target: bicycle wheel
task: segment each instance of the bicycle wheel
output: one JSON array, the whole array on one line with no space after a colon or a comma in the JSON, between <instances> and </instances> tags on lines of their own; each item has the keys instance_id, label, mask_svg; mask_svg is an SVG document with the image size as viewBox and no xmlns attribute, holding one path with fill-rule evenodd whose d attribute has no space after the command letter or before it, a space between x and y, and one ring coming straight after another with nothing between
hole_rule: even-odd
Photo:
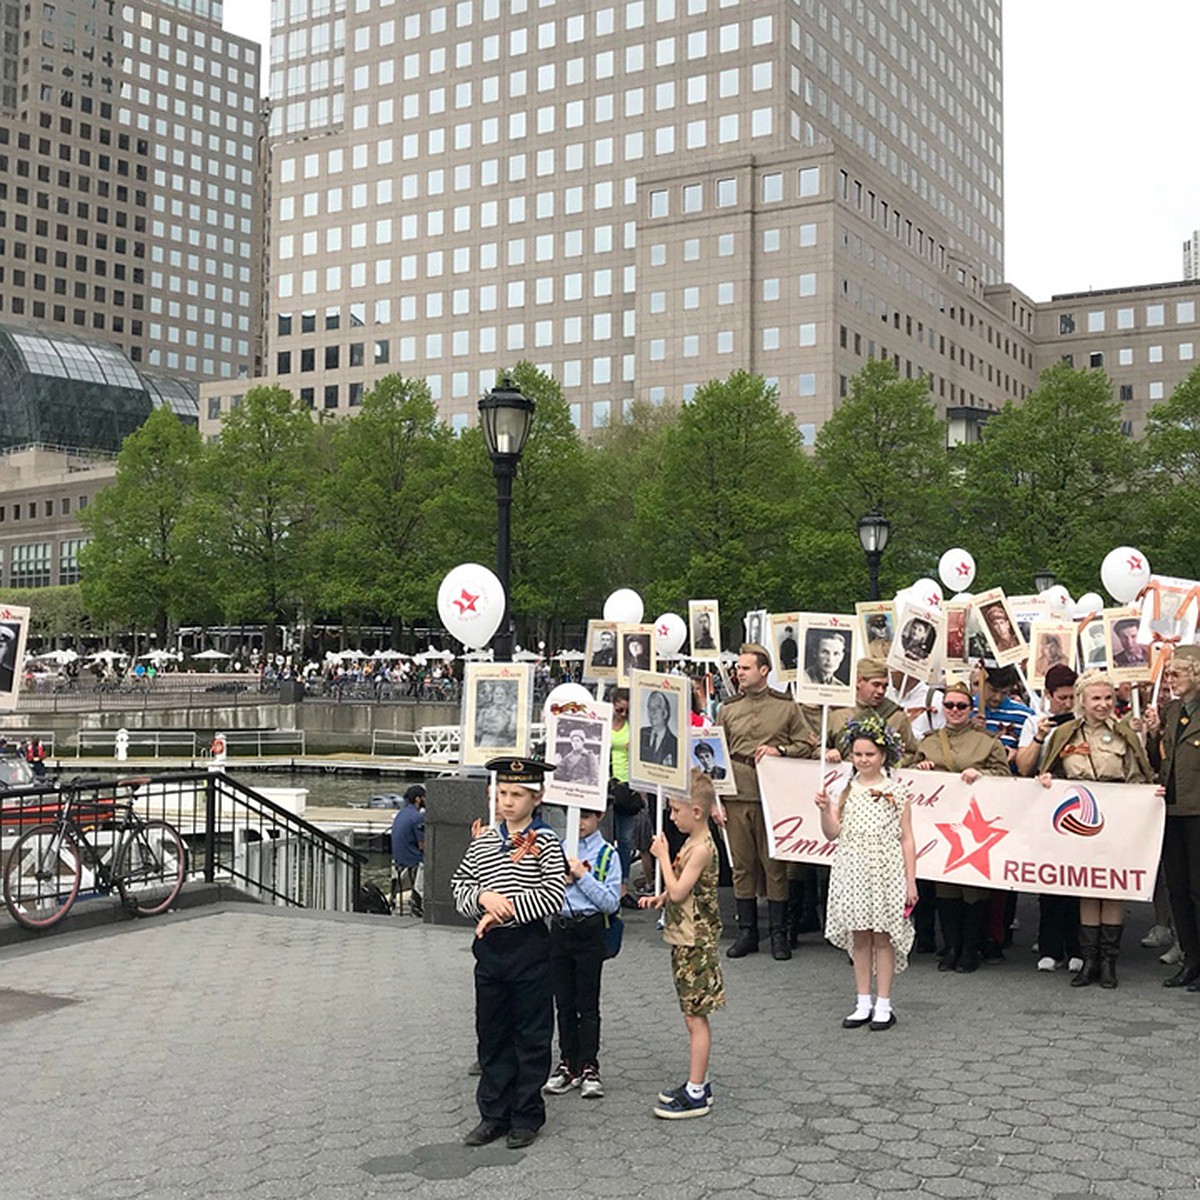
<instances>
[{"instance_id":1,"label":"bicycle wheel","mask_svg":"<svg viewBox=\"0 0 1200 1200\"><path fill-rule=\"evenodd\" d=\"M126 907L139 916L149 916L163 912L174 902L183 886L186 870L186 846L177 830L164 821L150 820L131 830L122 844L114 868L114 882Z\"/></svg>"},{"instance_id":2,"label":"bicycle wheel","mask_svg":"<svg viewBox=\"0 0 1200 1200\"><path fill-rule=\"evenodd\" d=\"M66 915L78 895L81 879L81 858L78 846L71 836L54 825L46 824L29 829L15 843L5 863L3 875L3 894L5 903L14 920L26 929L39 930L50 928Z\"/></svg>"}]
</instances>

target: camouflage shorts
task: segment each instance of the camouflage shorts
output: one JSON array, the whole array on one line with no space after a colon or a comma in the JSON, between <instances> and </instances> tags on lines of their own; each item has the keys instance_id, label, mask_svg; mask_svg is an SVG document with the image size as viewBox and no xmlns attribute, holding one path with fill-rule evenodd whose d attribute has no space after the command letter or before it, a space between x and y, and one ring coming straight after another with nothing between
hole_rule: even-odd
<instances>
[{"instance_id":1,"label":"camouflage shorts","mask_svg":"<svg viewBox=\"0 0 1200 1200\"><path fill-rule=\"evenodd\" d=\"M674 981L682 1012L686 1016L705 1016L725 1006L725 996L718 947L714 945L673 946L671 952Z\"/></svg>"}]
</instances>

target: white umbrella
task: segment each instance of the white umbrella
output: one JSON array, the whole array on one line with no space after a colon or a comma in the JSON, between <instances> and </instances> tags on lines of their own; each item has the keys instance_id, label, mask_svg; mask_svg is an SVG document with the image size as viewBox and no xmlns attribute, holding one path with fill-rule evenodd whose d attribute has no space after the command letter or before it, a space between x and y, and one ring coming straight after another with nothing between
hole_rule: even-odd
<instances>
[{"instance_id":1,"label":"white umbrella","mask_svg":"<svg viewBox=\"0 0 1200 1200\"><path fill-rule=\"evenodd\" d=\"M558 660L566 662L576 662L583 661L586 657L583 652L574 650L561 651L555 656Z\"/></svg>"},{"instance_id":2,"label":"white umbrella","mask_svg":"<svg viewBox=\"0 0 1200 1200\"><path fill-rule=\"evenodd\" d=\"M153 649L138 658L157 662L164 661L172 661L180 659L182 656L172 651L165 649Z\"/></svg>"},{"instance_id":3,"label":"white umbrella","mask_svg":"<svg viewBox=\"0 0 1200 1200\"><path fill-rule=\"evenodd\" d=\"M129 657L127 653L105 649L95 652L87 657L89 661L93 661L100 660L109 663L119 660L124 660Z\"/></svg>"},{"instance_id":4,"label":"white umbrella","mask_svg":"<svg viewBox=\"0 0 1200 1200\"><path fill-rule=\"evenodd\" d=\"M540 661L542 656L536 652L519 648L513 655L513 661Z\"/></svg>"},{"instance_id":5,"label":"white umbrella","mask_svg":"<svg viewBox=\"0 0 1200 1200\"><path fill-rule=\"evenodd\" d=\"M213 661L230 659L231 655L219 651L214 649L210 649L192 655L193 660L200 661Z\"/></svg>"},{"instance_id":6,"label":"white umbrella","mask_svg":"<svg viewBox=\"0 0 1200 1200\"><path fill-rule=\"evenodd\" d=\"M79 656L74 650L67 649L65 650L55 650L32 656L35 659L51 662L57 665L67 665L77 660Z\"/></svg>"},{"instance_id":7,"label":"white umbrella","mask_svg":"<svg viewBox=\"0 0 1200 1200\"><path fill-rule=\"evenodd\" d=\"M481 661L492 661L494 655L491 649L485 650L473 650L466 653L462 656L464 661L478 662Z\"/></svg>"}]
</instances>

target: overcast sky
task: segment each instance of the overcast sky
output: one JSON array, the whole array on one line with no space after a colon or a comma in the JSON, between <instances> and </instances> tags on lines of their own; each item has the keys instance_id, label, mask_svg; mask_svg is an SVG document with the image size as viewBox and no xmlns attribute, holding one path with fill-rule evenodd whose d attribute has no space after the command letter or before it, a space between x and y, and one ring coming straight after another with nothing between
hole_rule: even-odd
<instances>
[{"instance_id":1,"label":"overcast sky","mask_svg":"<svg viewBox=\"0 0 1200 1200\"><path fill-rule=\"evenodd\" d=\"M1194 58L1200 39L1199 0L1145 0L1134 9L1127 0L1004 0L1006 278L1038 301L1054 293L1162 282L1182 278L1182 241L1200 225L1200 161L1192 128L1195 113ZM270 0L225 0L225 28L265 44L268 38Z\"/></svg>"}]
</instances>

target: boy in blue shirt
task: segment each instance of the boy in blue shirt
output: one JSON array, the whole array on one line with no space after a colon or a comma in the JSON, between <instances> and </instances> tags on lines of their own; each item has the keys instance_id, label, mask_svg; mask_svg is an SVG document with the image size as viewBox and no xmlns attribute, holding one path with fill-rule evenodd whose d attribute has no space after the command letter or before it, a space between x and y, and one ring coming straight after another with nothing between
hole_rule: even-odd
<instances>
[{"instance_id":1,"label":"boy in blue shirt","mask_svg":"<svg viewBox=\"0 0 1200 1200\"><path fill-rule=\"evenodd\" d=\"M600 1037L600 991L602 967L606 957L604 936L606 919L619 909L622 877L620 858L598 829L603 813L580 811L578 857L567 859L567 886L560 914L551 919L550 946L551 979L558 1019L560 1061L542 1088L548 1094L557 1095L579 1086L582 1098L600 1098L604 1094L597 1061Z\"/></svg>"}]
</instances>

